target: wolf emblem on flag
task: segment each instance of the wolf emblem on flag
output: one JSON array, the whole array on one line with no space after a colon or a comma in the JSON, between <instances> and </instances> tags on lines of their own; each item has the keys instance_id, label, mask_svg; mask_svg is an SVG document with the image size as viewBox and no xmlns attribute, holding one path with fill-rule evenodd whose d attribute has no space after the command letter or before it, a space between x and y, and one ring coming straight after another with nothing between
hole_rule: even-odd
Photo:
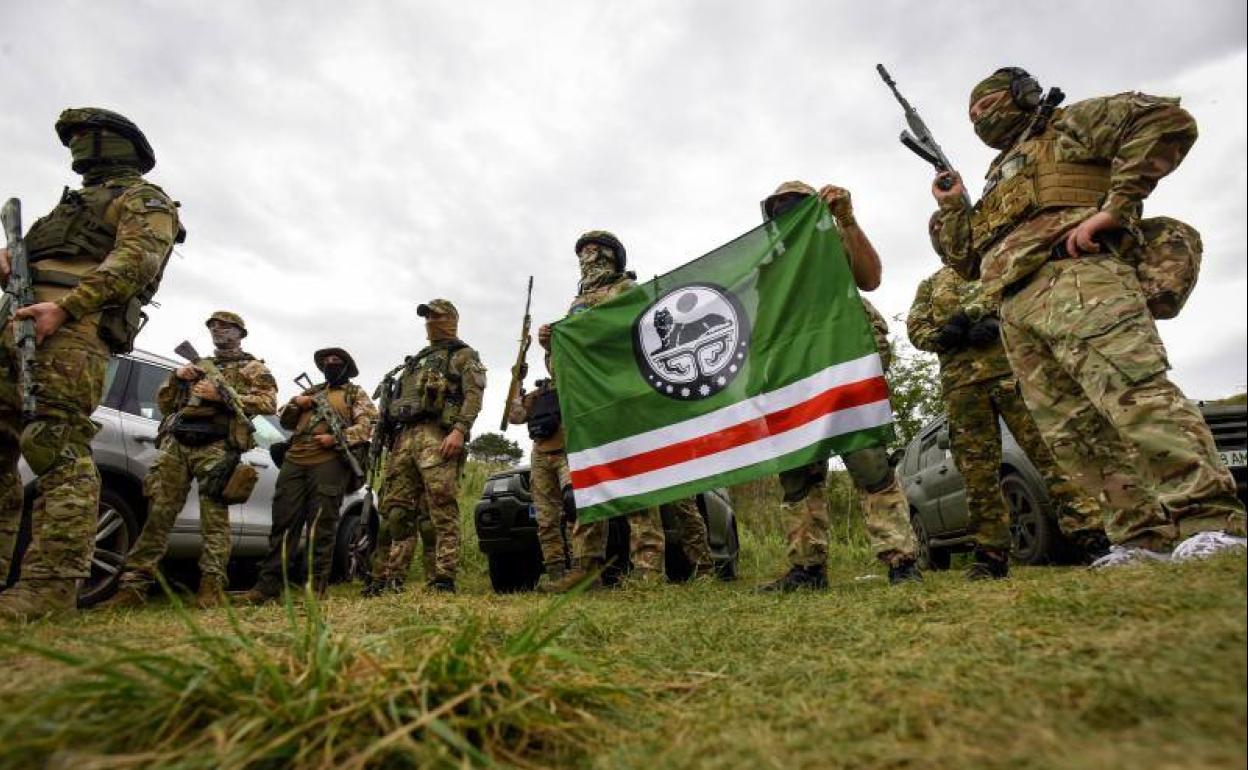
<instances>
[{"instance_id":1,"label":"wolf emblem on flag","mask_svg":"<svg viewBox=\"0 0 1248 770\"><path fill-rule=\"evenodd\" d=\"M659 298L639 316L633 328L634 353L643 377L658 392L671 398L686 399L704 399L722 390L743 368L749 344L749 320L739 301L727 290L711 284L690 284L673 289Z\"/></svg>"}]
</instances>

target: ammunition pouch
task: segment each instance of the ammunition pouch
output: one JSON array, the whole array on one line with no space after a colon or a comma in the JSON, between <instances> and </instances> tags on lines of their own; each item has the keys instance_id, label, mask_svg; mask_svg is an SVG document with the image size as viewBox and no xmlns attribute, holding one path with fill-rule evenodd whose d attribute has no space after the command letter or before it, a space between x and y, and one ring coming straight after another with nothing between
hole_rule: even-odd
<instances>
[{"instance_id":1,"label":"ammunition pouch","mask_svg":"<svg viewBox=\"0 0 1248 770\"><path fill-rule=\"evenodd\" d=\"M1199 232L1187 223L1168 217L1155 217L1140 220L1138 226L1142 240L1127 256L1133 259L1138 277L1150 311L1154 318L1164 320L1176 317L1194 288L1200 270L1203 246Z\"/></svg>"},{"instance_id":2,"label":"ammunition pouch","mask_svg":"<svg viewBox=\"0 0 1248 770\"><path fill-rule=\"evenodd\" d=\"M146 302L135 295L123 305L105 308L101 313L98 326L98 335L113 354L122 354L131 352L134 347L134 341L148 320L147 316L142 310Z\"/></svg>"},{"instance_id":3,"label":"ammunition pouch","mask_svg":"<svg viewBox=\"0 0 1248 770\"><path fill-rule=\"evenodd\" d=\"M231 450L226 452L221 461L209 470L201 486L204 494L226 505L242 504L248 500L258 480L258 473L255 468L241 461L241 452Z\"/></svg>"},{"instance_id":4,"label":"ammunition pouch","mask_svg":"<svg viewBox=\"0 0 1248 770\"><path fill-rule=\"evenodd\" d=\"M269 454L276 467L280 468L282 465L290 444L289 440L284 440L270 445L269 450Z\"/></svg>"},{"instance_id":5,"label":"ammunition pouch","mask_svg":"<svg viewBox=\"0 0 1248 770\"><path fill-rule=\"evenodd\" d=\"M557 434L561 425L561 413L556 390L552 388L545 388L534 399L531 415L527 422L529 437L534 440L541 440L549 438Z\"/></svg>"},{"instance_id":6,"label":"ammunition pouch","mask_svg":"<svg viewBox=\"0 0 1248 770\"><path fill-rule=\"evenodd\" d=\"M188 447L200 447L226 439L229 434L229 427L217 420L198 420L179 417L174 420L168 433L180 443Z\"/></svg>"}]
</instances>

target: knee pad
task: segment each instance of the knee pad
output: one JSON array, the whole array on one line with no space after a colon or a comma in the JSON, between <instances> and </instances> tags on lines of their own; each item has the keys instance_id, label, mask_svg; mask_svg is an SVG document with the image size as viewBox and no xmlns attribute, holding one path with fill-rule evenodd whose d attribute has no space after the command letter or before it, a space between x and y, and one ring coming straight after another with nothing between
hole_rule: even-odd
<instances>
[{"instance_id":1,"label":"knee pad","mask_svg":"<svg viewBox=\"0 0 1248 770\"><path fill-rule=\"evenodd\" d=\"M811 491L826 482L826 464L821 462L782 472L779 476L779 480L783 494L782 503L797 503L808 497Z\"/></svg>"},{"instance_id":2,"label":"knee pad","mask_svg":"<svg viewBox=\"0 0 1248 770\"><path fill-rule=\"evenodd\" d=\"M52 469L63 455L68 443L69 426L64 423L35 420L25 426L20 436L19 445L21 453L35 475L43 475Z\"/></svg>"},{"instance_id":3,"label":"knee pad","mask_svg":"<svg viewBox=\"0 0 1248 770\"><path fill-rule=\"evenodd\" d=\"M887 451L882 447L872 447L849 453L841 457L852 479L857 486L869 493L877 493L889 487L893 480L893 470L889 462Z\"/></svg>"}]
</instances>

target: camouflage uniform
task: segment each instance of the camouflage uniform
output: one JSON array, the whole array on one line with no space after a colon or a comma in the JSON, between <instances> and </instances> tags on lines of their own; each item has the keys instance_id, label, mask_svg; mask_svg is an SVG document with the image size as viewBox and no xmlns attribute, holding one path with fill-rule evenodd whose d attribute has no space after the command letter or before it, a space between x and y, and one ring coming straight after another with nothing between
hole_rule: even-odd
<instances>
[{"instance_id":1,"label":"camouflage uniform","mask_svg":"<svg viewBox=\"0 0 1248 770\"><path fill-rule=\"evenodd\" d=\"M569 309L569 316L584 312L632 289L636 284L631 276L623 272L623 247L613 235L604 231L592 231L580 237L575 249L579 258L583 245L593 244L606 245L611 253L603 252L606 256L581 265L582 280L579 285L579 290ZM630 554L634 569L646 574L662 575L664 571L664 534L658 507L653 507L628 514L630 530ZM585 523L578 521L573 530L573 554L582 572L605 562L608 521Z\"/></svg>"},{"instance_id":2,"label":"camouflage uniform","mask_svg":"<svg viewBox=\"0 0 1248 770\"><path fill-rule=\"evenodd\" d=\"M462 451L456 458L444 459L440 447L451 431L458 429L466 443L480 410L487 373L476 351L456 338L433 341L399 368L397 397L391 403L387 419L399 427L388 456L379 506L386 532L380 537L372 574L377 581L403 580L404 575L389 572L403 562L390 559L390 545L418 535L418 514L427 510L433 529L435 556L433 586L453 588L459 560L460 517L457 499L459 478L466 453ZM421 314L459 319L453 305L445 300L434 300L420 307Z\"/></svg>"},{"instance_id":3,"label":"camouflage uniform","mask_svg":"<svg viewBox=\"0 0 1248 770\"><path fill-rule=\"evenodd\" d=\"M972 211L955 197L941 202L940 239L946 262L966 278L981 278L985 293L1000 297L1004 346L1034 420L1061 466L1091 495L1099 495L1110 511L1105 528L1112 543L1157 549L1196 532L1227 529L1243 533L1243 514L1230 473L1219 463L1209 429L1196 408L1167 377L1168 362L1133 266L1117 255L1093 254L1070 258L1053 250L1066 233L1099 211L1110 212L1129 233L1135 231L1145 196L1180 163L1197 136L1195 121L1172 99L1128 93L1083 101L1057 111L1042 132L998 156L988 171L989 187Z\"/></svg>"},{"instance_id":4,"label":"camouflage uniform","mask_svg":"<svg viewBox=\"0 0 1248 770\"><path fill-rule=\"evenodd\" d=\"M198 565L205 581L224 587L232 540L227 504L204 492L205 483L226 457L251 449L251 445L239 445L237 420L220 400L195 403L191 393L194 383L180 379L173 372L157 392L157 403L164 417L159 454L144 481L148 501L148 516L140 537L127 557L117 604L145 592L155 578L158 565L167 550L169 533L184 505L193 480L199 483L200 526L203 543ZM211 360L237 395L244 412L249 416L275 414L278 387L265 362L240 350L217 350ZM243 327L240 317L220 310L209 319ZM195 428L206 427L207 433L196 433Z\"/></svg>"},{"instance_id":5,"label":"camouflage uniform","mask_svg":"<svg viewBox=\"0 0 1248 770\"><path fill-rule=\"evenodd\" d=\"M561 579L567 566L568 552L562 525L564 509L564 491L572 486L565 448L564 428L561 423L553 434L544 438L534 438L530 458L530 489L536 512L537 533L547 576L553 581ZM543 397L552 397L554 390L553 380L539 380L534 390L520 395L510 403L508 418L512 424L526 423L533 419L535 408Z\"/></svg>"},{"instance_id":6,"label":"camouflage uniform","mask_svg":"<svg viewBox=\"0 0 1248 770\"><path fill-rule=\"evenodd\" d=\"M312 580L317 591L323 593L329 582L342 500L352 482L350 468L336 447L326 448L317 443L316 437L330 433L330 427L322 420L316 420L314 408L304 409L292 398L279 413L281 425L293 433L278 476L273 501L269 548L254 591L254 598L261 599L279 594L305 529L310 533L308 539L312 546ZM323 391L342 424L344 438L352 448L368 444L378 412L365 391L348 378L358 376L358 370L348 354L340 349L324 349L314 356L319 368L326 355L333 354L344 359L344 381L337 385L326 382L304 390L301 396L312 397Z\"/></svg>"},{"instance_id":7,"label":"camouflage uniform","mask_svg":"<svg viewBox=\"0 0 1248 770\"><path fill-rule=\"evenodd\" d=\"M69 316L63 325L37 347L32 370L38 409L32 422L22 420L12 320L3 326L0 347L0 581L9 573L23 507L23 491L17 467L20 452L38 477L32 512L32 539L23 561L20 582L0 597L0 617L25 617L74 608L77 580L88 577L100 494L100 479L89 447L97 428L90 417L102 398L110 348L101 337L100 324L108 313L121 307L153 283L172 247L179 228L176 205L162 190L140 177L155 164L150 148L142 138L146 159L100 163L82 157L71 130L102 115L125 119L103 110L67 110L57 122L57 132L74 153L74 168L84 175L84 188L64 194L56 210L32 224L25 238L31 269L36 303L54 302ZM106 145L121 138L106 132Z\"/></svg>"},{"instance_id":8,"label":"camouflage uniform","mask_svg":"<svg viewBox=\"0 0 1248 770\"><path fill-rule=\"evenodd\" d=\"M993 340L979 347L962 340L952 343L942 338L942 328L960 313L979 323L996 317L996 308L986 303L978 281L968 281L946 266L920 283L906 322L910 341L918 349L939 354L942 392L946 405L953 458L965 482L969 516L968 530L979 546L1005 552L1010 547L1009 514L1000 491L1001 444L999 419L1003 419L1018 443L1046 479L1051 496L1059 504L1059 524L1063 532L1078 538L1088 530L1099 530L1101 511L1096 501L1080 493L1076 485L1060 471L1024 403L997 333L993 331Z\"/></svg>"}]
</instances>

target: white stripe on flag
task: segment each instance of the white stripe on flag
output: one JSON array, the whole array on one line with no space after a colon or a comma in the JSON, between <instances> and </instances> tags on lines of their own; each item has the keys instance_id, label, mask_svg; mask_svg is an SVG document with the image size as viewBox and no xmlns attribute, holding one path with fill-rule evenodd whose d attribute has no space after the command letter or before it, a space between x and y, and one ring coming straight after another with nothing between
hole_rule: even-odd
<instances>
[{"instance_id":1,"label":"white stripe on flag","mask_svg":"<svg viewBox=\"0 0 1248 770\"><path fill-rule=\"evenodd\" d=\"M789 385L745 399L707 414L569 454L568 459L572 471L612 462L722 430L800 404L825 391L838 386L884 376L878 352L863 357L831 366Z\"/></svg>"},{"instance_id":2,"label":"white stripe on flag","mask_svg":"<svg viewBox=\"0 0 1248 770\"><path fill-rule=\"evenodd\" d=\"M629 477L600 483L574 492L577 507L582 509L618 498L648 493L710 476L735 470L802 449L821 440L890 423L893 418L890 402L887 399L829 413L820 418L789 431L714 454Z\"/></svg>"}]
</instances>

